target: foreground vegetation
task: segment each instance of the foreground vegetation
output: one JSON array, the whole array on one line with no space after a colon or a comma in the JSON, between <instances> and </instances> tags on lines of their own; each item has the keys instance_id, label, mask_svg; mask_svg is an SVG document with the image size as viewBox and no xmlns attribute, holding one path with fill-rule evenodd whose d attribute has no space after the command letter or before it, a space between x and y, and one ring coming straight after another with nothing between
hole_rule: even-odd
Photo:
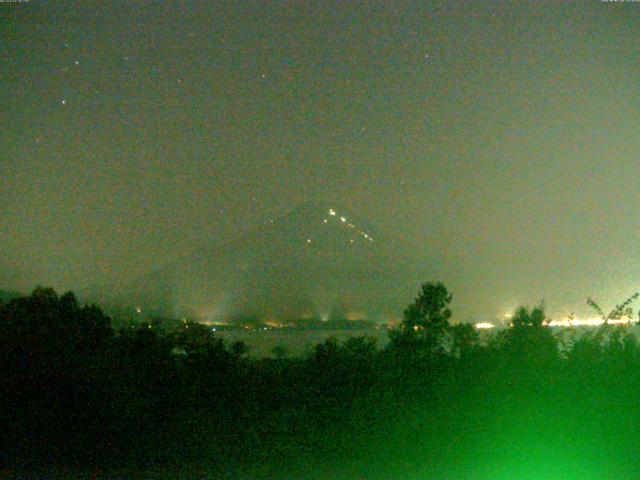
<instances>
[{"instance_id":1,"label":"foreground vegetation","mask_svg":"<svg viewBox=\"0 0 640 480\"><path fill-rule=\"evenodd\" d=\"M0 453L0 475L4 478L194 478L283 479L541 479L636 478L640 472L640 347L629 327L607 325L583 335L568 331L556 336L546 325L542 307L515 311L512 327L481 343L472 325L451 325L450 295L442 284L427 283L405 312L403 324L391 334L391 343L382 350L368 337L352 338L340 344L333 338L317 345L306 358L248 358L243 343L227 345L206 326L190 323L169 331L150 324L116 331L98 307L80 306L71 292L58 296L52 289L38 288L31 295L0 302ZM630 313L627 302L617 312Z\"/></svg>"}]
</instances>

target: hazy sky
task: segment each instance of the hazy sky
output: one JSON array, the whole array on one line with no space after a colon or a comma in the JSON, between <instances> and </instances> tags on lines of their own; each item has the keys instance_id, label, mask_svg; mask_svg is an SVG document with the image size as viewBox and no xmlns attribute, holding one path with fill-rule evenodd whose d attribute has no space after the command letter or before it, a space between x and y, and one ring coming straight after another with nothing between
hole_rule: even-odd
<instances>
[{"instance_id":1,"label":"hazy sky","mask_svg":"<svg viewBox=\"0 0 640 480\"><path fill-rule=\"evenodd\" d=\"M435 263L433 278L445 281L454 294L454 313L493 316L544 298L552 314L587 312L585 301L590 294L607 306L640 289L640 2L405 2L49 1L0 4L0 281L5 288L27 289L38 283L76 290L96 282L119 282L175 259L202 242L232 240L242 232L305 201L333 200L407 242L407 255L428 253Z\"/></svg>"}]
</instances>

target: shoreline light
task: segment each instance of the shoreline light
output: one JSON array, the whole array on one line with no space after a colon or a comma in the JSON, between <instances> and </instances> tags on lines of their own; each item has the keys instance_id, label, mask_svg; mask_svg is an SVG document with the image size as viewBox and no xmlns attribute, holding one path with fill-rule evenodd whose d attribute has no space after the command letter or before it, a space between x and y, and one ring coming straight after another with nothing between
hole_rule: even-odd
<instances>
[{"instance_id":1,"label":"shoreline light","mask_svg":"<svg viewBox=\"0 0 640 480\"><path fill-rule=\"evenodd\" d=\"M552 320L544 323L544 326L555 328L586 327L595 327L603 325L605 322L602 318L571 319L567 318L556 320ZM623 319L611 319L606 322L610 325L622 326L638 324L639 320L631 318L625 318ZM489 322L479 322L474 325L476 329L492 329L497 326ZM510 328L513 325L505 325L506 328Z\"/></svg>"},{"instance_id":2,"label":"shoreline light","mask_svg":"<svg viewBox=\"0 0 640 480\"><path fill-rule=\"evenodd\" d=\"M592 326L598 326L602 325L606 322L601 318L575 319L564 318L559 320L552 320L546 324L551 327ZM615 325L625 325L638 323L638 320L629 318L623 319L611 319L607 321L608 324Z\"/></svg>"},{"instance_id":3,"label":"shoreline light","mask_svg":"<svg viewBox=\"0 0 640 480\"><path fill-rule=\"evenodd\" d=\"M495 325L491 324L493 323L485 322L479 322L481 323L476 323L475 326L476 329L491 329L495 328Z\"/></svg>"}]
</instances>

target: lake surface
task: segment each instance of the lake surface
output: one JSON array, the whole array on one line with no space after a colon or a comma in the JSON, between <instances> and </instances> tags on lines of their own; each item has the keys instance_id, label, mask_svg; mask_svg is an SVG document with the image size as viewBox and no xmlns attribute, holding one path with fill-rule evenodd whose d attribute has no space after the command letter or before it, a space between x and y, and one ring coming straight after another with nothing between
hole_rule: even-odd
<instances>
[{"instance_id":1,"label":"lake surface","mask_svg":"<svg viewBox=\"0 0 640 480\"><path fill-rule=\"evenodd\" d=\"M250 348L249 355L253 357L273 356L272 351L274 347L281 346L285 348L288 356L299 356L310 350L316 344L323 342L329 337L334 336L341 342L351 337L366 335L376 339L378 347L382 347L388 343L387 329L345 330L317 330L275 329L273 330L233 330L216 332L219 336L230 342L240 340L246 343Z\"/></svg>"},{"instance_id":2,"label":"lake surface","mask_svg":"<svg viewBox=\"0 0 640 480\"><path fill-rule=\"evenodd\" d=\"M300 356L311 350L313 346L324 341L334 335L340 343L351 337L367 335L377 340L378 349L388 344L388 330L384 329L339 330L287 329L255 330L231 330L215 332L229 343L238 340L242 340L250 347L249 356L256 358L273 355L272 349L277 346L283 346L288 356ZM497 333L501 329L479 330L481 342L486 342L489 338ZM574 330L578 337L586 333L595 331L598 327L590 326L579 326ZM565 340L571 334L569 329L562 327L554 327L552 331L556 336L565 336ZM624 330L633 334L640 339L640 327L636 324Z\"/></svg>"}]
</instances>

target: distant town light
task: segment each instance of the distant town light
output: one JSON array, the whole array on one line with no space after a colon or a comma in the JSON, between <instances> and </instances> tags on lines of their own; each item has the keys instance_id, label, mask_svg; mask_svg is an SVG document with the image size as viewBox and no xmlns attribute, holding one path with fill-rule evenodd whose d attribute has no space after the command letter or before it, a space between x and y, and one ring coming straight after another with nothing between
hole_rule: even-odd
<instances>
[{"instance_id":1,"label":"distant town light","mask_svg":"<svg viewBox=\"0 0 640 480\"><path fill-rule=\"evenodd\" d=\"M482 322L475 324L475 326L478 329L491 329L496 327L491 323L487 322L486 322Z\"/></svg>"},{"instance_id":2,"label":"distant town light","mask_svg":"<svg viewBox=\"0 0 640 480\"><path fill-rule=\"evenodd\" d=\"M330 215L334 216L336 215L336 211L333 209L329 209L329 211L328 211Z\"/></svg>"},{"instance_id":3,"label":"distant town light","mask_svg":"<svg viewBox=\"0 0 640 480\"><path fill-rule=\"evenodd\" d=\"M342 216L340 218L341 222L344 222L342 223L346 222L346 218Z\"/></svg>"},{"instance_id":4,"label":"distant town light","mask_svg":"<svg viewBox=\"0 0 640 480\"><path fill-rule=\"evenodd\" d=\"M593 327L603 325L605 321L601 318L575 319L577 318L569 319L569 317L558 320L550 320L547 325L550 327L562 327L589 326ZM619 319L609 319L607 322L612 325L625 325L638 322L638 320L631 318L623 318Z\"/></svg>"}]
</instances>

